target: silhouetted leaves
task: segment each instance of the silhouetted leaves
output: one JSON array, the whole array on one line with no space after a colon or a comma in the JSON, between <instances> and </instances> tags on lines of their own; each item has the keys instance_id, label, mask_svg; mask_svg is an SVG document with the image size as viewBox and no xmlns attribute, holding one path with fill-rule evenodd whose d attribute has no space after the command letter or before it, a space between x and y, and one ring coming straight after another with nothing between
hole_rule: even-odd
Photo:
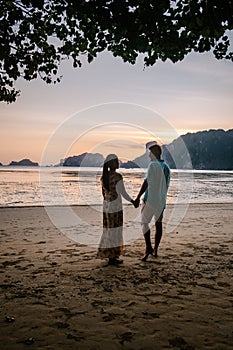
<instances>
[{"instance_id":1,"label":"silhouetted leaves","mask_svg":"<svg viewBox=\"0 0 233 350\"><path fill-rule=\"evenodd\" d=\"M233 61L233 54L230 50L229 30L233 30L233 2L225 0L200 1L192 0L187 1L179 0L175 1L163 0L157 1L141 0L95 1L75 0L71 1L63 0L58 1L44 0L16 0L14 1L1 1L0 12L0 36L0 69L1 73L0 92L0 100L8 102L14 102L19 93L14 86L19 77L28 80L36 79L39 75L46 83L59 82L58 72L59 64L64 58L71 57L73 61L73 67L81 67L82 63L81 57L85 57L90 64L102 50L109 50L115 57L120 56L124 62L135 63L139 54L143 54L145 66L153 65L159 60L165 61L169 58L173 63L182 60L190 51L203 52L212 50L214 55L218 59L224 58Z\"/></svg>"}]
</instances>

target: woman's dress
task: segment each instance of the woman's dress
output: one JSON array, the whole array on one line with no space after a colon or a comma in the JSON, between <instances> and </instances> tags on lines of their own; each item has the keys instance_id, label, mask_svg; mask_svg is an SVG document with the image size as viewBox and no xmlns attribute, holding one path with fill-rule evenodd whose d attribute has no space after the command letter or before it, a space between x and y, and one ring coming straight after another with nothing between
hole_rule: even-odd
<instances>
[{"instance_id":1,"label":"woman's dress","mask_svg":"<svg viewBox=\"0 0 233 350\"><path fill-rule=\"evenodd\" d=\"M102 182L102 190L104 199L103 204L103 232L101 237L97 254L97 257L102 258L110 258L114 259L118 258L122 254L124 249L123 240L123 221L122 196L127 200L131 202L131 199L125 190L122 175L114 171L110 171L109 178L109 191L105 189Z\"/></svg>"}]
</instances>

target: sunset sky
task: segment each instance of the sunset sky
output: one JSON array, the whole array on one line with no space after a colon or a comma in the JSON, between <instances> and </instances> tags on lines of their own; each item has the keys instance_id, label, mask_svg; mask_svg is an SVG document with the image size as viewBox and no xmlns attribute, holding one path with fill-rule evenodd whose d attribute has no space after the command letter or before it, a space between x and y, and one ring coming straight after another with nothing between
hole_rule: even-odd
<instances>
[{"instance_id":1,"label":"sunset sky","mask_svg":"<svg viewBox=\"0 0 233 350\"><path fill-rule=\"evenodd\" d=\"M180 134L191 132L220 128L226 130L233 128L233 63L225 61L218 61L210 54L191 54L183 61L175 64L168 62L164 63L160 62L152 67L143 69L143 63L141 58L134 66L122 62L121 58L113 58L110 53L104 52L91 64L85 63L81 69L73 69L71 61L66 61L61 65L60 72L63 76L62 83L55 85L47 85L39 79L31 82L19 81L16 86L21 90L21 94L16 103L10 104L1 103L0 162L7 165L12 159L18 161L24 158L29 158L42 164L57 164L61 158L68 156L85 152L99 152L105 155L110 152L116 153L125 160L134 158L144 153L144 145L148 140L156 139L161 143L169 143Z\"/></svg>"}]
</instances>

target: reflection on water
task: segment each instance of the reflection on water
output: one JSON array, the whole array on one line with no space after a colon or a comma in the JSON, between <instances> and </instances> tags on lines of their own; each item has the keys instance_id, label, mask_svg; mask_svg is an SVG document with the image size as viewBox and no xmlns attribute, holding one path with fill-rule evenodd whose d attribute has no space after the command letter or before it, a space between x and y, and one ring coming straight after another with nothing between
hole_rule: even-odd
<instances>
[{"instance_id":1,"label":"reflection on water","mask_svg":"<svg viewBox=\"0 0 233 350\"><path fill-rule=\"evenodd\" d=\"M0 206L28 206L51 205L62 205L66 204L81 205L87 205L102 204L102 199L100 182L101 168L63 168L49 167L45 168L15 167L0 167ZM178 171L172 170L170 187L168 194L168 203L228 203L233 201L233 171ZM133 197L137 195L145 175L146 169L119 169L124 178L125 186L129 194Z\"/></svg>"}]
</instances>

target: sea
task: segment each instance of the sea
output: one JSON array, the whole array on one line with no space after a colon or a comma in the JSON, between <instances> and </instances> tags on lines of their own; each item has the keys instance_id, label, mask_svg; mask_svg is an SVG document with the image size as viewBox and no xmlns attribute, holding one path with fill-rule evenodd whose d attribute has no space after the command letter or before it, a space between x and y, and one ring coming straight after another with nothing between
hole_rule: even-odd
<instances>
[{"instance_id":1,"label":"sea","mask_svg":"<svg viewBox=\"0 0 233 350\"><path fill-rule=\"evenodd\" d=\"M0 207L48 206L67 205L102 205L102 195L100 182L101 172L101 168L67 167L38 167L0 166ZM168 204L181 203L233 203L233 171L181 170L171 170L171 180L167 200ZM125 188L131 197L136 197L146 173L146 169L120 169L118 170L123 176Z\"/></svg>"}]
</instances>

